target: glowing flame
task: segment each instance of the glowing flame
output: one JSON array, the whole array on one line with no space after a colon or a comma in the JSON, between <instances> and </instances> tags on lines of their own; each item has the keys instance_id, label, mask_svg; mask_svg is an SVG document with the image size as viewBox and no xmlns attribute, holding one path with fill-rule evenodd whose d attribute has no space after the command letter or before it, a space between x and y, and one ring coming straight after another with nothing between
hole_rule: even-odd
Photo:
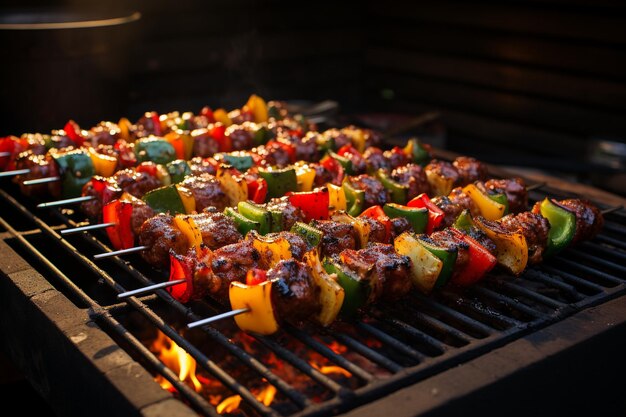
<instances>
[{"instance_id":1,"label":"glowing flame","mask_svg":"<svg viewBox=\"0 0 626 417\"><path fill-rule=\"evenodd\" d=\"M242 399L239 395L235 395L226 398L222 402L217 405L216 410L219 414L232 413L238 409ZM276 394L276 388L272 385L268 384L255 395L256 399L262 403L266 406L269 406L273 401Z\"/></svg>"},{"instance_id":2,"label":"glowing flame","mask_svg":"<svg viewBox=\"0 0 626 417\"><path fill-rule=\"evenodd\" d=\"M310 362L311 366L323 373L324 374L340 374L346 377L346 378L350 378L352 375L350 372L343 368L338 366L321 366L317 364L314 362Z\"/></svg>"},{"instance_id":3,"label":"glowing flame","mask_svg":"<svg viewBox=\"0 0 626 417\"><path fill-rule=\"evenodd\" d=\"M157 338L153 343L151 350L157 353L159 359L169 368L175 373L178 373L179 379L194 388L196 392L200 392L202 385L196 376L196 362L186 351L179 347L176 343L161 332L159 332ZM164 389L171 391L175 390L171 383L159 374L155 379Z\"/></svg>"}]
</instances>

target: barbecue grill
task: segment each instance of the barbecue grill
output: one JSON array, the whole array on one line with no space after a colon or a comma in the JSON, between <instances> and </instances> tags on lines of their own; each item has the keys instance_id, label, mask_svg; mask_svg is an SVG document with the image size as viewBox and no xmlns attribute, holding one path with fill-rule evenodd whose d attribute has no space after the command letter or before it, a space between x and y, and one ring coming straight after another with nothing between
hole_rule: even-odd
<instances>
[{"instance_id":1,"label":"barbecue grill","mask_svg":"<svg viewBox=\"0 0 626 417\"><path fill-rule=\"evenodd\" d=\"M593 410L624 410L624 400L610 378L624 369L623 353L626 318L626 242L626 212L618 207L625 200L583 187L567 189L551 181L529 194L533 202L548 196L567 198L578 192L593 192L594 203L607 211L605 227L597 238L580 244L516 277L492 272L484 281L466 290L445 289L427 297L414 292L400 303L376 305L361 318L324 329L310 325L300 328L288 325L277 335L269 337L244 335L228 320L183 332L185 323L225 311L224 307L209 300L182 305L162 289L148 296L117 300L119 293L167 279L144 264L138 256L93 261L93 254L110 250L104 233L94 232L61 238L59 230L80 225L83 217L70 208L41 210L6 181L0 191L1 299L0 331L6 352L59 415L134 415L194 415L215 416L230 409L235 415L288 416L380 415L391 412L402 416L460 412L503 413L517 415L534 408L528 404L543 404L541 411L560 412L578 410L589 399ZM194 359L202 387L199 391L179 379L179 370L166 366L152 347L160 332ZM276 394L272 402L262 395L270 385Z\"/></svg>"}]
</instances>

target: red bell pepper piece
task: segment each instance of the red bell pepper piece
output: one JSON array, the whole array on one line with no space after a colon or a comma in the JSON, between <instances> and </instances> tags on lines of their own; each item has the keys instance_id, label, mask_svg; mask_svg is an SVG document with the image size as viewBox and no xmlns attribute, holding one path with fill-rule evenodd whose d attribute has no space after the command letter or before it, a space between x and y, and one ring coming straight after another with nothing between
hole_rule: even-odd
<instances>
[{"instance_id":1,"label":"red bell pepper piece","mask_svg":"<svg viewBox=\"0 0 626 417\"><path fill-rule=\"evenodd\" d=\"M139 164L136 169L136 172L144 172L150 175L151 176L156 177L157 175L157 166L154 162L146 161Z\"/></svg>"},{"instance_id":2,"label":"red bell pepper piece","mask_svg":"<svg viewBox=\"0 0 626 417\"><path fill-rule=\"evenodd\" d=\"M341 185L345 174L345 172L341 164L335 159L327 155L320 161L320 165L324 167L327 170L333 175L333 179L332 183L335 185Z\"/></svg>"},{"instance_id":3,"label":"red bell pepper piece","mask_svg":"<svg viewBox=\"0 0 626 417\"><path fill-rule=\"evenodd\" d=\"M193 293L193 274L195 263L193 257L179 255L172 252L170 254L170 274L169 281L184 279L186 282L166 288L172 297L181 302L185 303L189 301Z\"/></svg>"},{"instance_id":4,"label":"red bell pepper piece","mask_svg":"<svg viewBox=\"0 0 626 417\"><path fill-rule=\"evenodd\" d=\"M429 219L426 228L426 233L429 234L433 232L441 223L446 213L433 203L431 201L427 194L422 193L407 203L407 207L427 208L429 212Z\"/></svg>"},{"instance_id":5,"label":"red bell pepper piece","mask_svg":"<svg viewBox=\"0 0 626 417\"><path fill-rule=\"evenodd\" d=\"M104 205L117 198L122 194L122 190L118 187L108 182L106 178L95 176L91 178L91 183L94 190L99 195L99 199L103 205Z\"/></svg>"},{"instance_id":6,"label":"red bell pepper piece","mask_svg":"<svg viewBox=\"0 0 626 417\"><path fill-rule=\"evenodd\" d=\"M6 156L0 157L0 169L5 169L10 162L14 159L15 149L15 140L11 137L5 137L0 139L0 152L7 152L11 154L10 156Z\"/></svg>"},{"instance_id":7,"label":"red bell pepper piece","mask_svg":"<svg viewBox=\"0 0 626 417\"><path fill-rule=\"evenodd\" d=\"M118 250L130 248L134 246L134 236L131 225L131 217L133 208L132 203L119 200L108 202L103 208L103 223L113 223L116 225L105 229L114 249Z\"/></svg>"},{"instance_id":8,"label":"red bell pepper piece","mask_svg":"<svg viewBox=\"0 0 626 417\"><path fill-rule=\"evenodd\" d=\"M265 270L257 268L253 268L248 271L246 277L246 285L250 286L257 285L263 282L267 281L267 274Z\"/></svg>"},{"instance_id":9,"label":"red bell pepper piece","mask_svg":"<svg viewBox=\"0 0 626 417\"><path fill-rule=\"evenodd\" d=\"M162 134L161 124L159 114L154 111L150 113L150 118L152 121L153 127L153 131L154 135L159 136L163 135Z\"/></svg>"},{"instance_id":10,"label":"red bell pepper piece","mask_svg":"<svg viewBox=\"0 0 626 417\"><path fill-rule=\"evenodd\" d=\"M121 168L125 168L134 167L137 163L136 157L134 152L133 147L124 140L119 140L115 143L114 148L118 154L118 163Z\"/></svg>"},{"instance_id":11,"label":"red bell pepper piece","mask_svg":"<svg viewBox=\"0 0 626 417\"><path fill-rule=\"evenodd\" d=\"M463 241L469 245L469 260L463 270L453 276L451 281L457 285L468 286L480 281L490 270L494 268L497 263L497 258L478 242L470 236L462 232L455 228L450 228L455 237Z\"/></svg>"},{"instance_id":12,"label":"red bell pepper piece","mask_svg":"<svg viewBox=\"0 0 626 417\"><path fill-rule=\"evenodd\" d=\"M209 106L205 106L201 109L200 114L205 117L206 117L208 122L211 123L215 123L216 121L212 110Z\"/></svg>"},{"instance_id":13,"label":"red bell pepper piece","mask_svg":"<svg viewBox=\"0 0 626 417\"><path fill-rule=\"evenodd\" d=\"M85 140L81 132L81 130L78 124L72 120L69 120L66 124L63 129L68 137L70 139L78 146L82 146Z\"/></svg>"},{"instance_id":14,"label":"red bell pepper piece","mask_svg":"<svg viewBox=\"0 0 626 417\"><path fill-rule=\"evenodd\" d=\"M210 135L218 144L220 152L232 152L232 141L230 137L225 134L226 130L226 126L220 122L217 122L208 128Z\"/></svg>"},{"instance_id":15,"label":"red bell pepper piece","mask_svg":"<svg viewBox=\"0 0 626 417\"><path fill-rule=\"evenodd\" d=\"M267 195L268 190L268 186L266 181L262 178L256 178L253 176L246 175L245 177L248 187L248 199L254 202L259 204L264 203Z\"/></svg>"},{"instance_id":16,"label":"red bell pepper piece","mask_svg":"<svg viewBox=\"0 0 626 417\"><path fill-rule=\"evenodd\" d=\"M392 223L390 219L386 214L381 206L377 205L376 206L372 206L363 211L358 217L367 217L375 220L383 224L385 231L385 242L389 242L391 239L391 231Z\"/></svg>"},{"instance_id":17,"label":"red bell pepper piece","mask_svg":"<svg viewBox=\"0 0 626 417\"><path fill-rule=\"evenodd\" d=\"M319 220L324 220L329 218L329 193L328 188L324 187L308 192L292 192L287 194L290 202L292 205L301 209L304 215L306 223L314 219Z\"/></svg>"}]
</instances>

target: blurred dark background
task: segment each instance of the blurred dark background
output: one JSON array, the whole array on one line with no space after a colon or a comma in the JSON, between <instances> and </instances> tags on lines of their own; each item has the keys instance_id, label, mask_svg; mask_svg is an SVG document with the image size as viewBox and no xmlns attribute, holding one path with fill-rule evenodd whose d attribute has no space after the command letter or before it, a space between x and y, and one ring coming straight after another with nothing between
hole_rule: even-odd
<instances>
[{"instance_id":1,"label":"blurred dark background","mask_svg":"<svg viewBox=\"0 0 626 417\"><path fill-rule=\"evenodd\" d=\"M306 3L240 0L219 2L194 0L163 1L115 0L90 5L76 1L7 1L2 14L19 9L89 10L104 16L128 16L133 10L142 13L138 21L111 27L58 31L24 32L1 30L2 40L10 52L3 69L2 134L61 127L69 117L86 126L104 118L115 119L123 115L135 120L144 111L198 110L204 105L232 108L241 106L252 92L269 99L316 101L330 99L338 101L343 115L357 116L368 115L384 127L397 115L414 116L426 111L439 111L446 138L435 144L495 163L536 168L621 193L626 183L626 2L619 0L456 1L364 2L360 6L325 0ZM47 109L46 117L36 116L39 109Z\"/></svg>"}]
</instances>

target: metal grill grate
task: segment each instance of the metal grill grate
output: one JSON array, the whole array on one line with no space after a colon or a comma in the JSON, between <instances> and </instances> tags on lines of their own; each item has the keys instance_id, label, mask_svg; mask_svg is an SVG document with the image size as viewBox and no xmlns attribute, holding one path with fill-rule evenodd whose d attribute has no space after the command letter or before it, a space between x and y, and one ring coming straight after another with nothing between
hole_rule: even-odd
<instances>
[{"instance_id":1,"label":"metal grill grate","mask_svg":"<svg viewBox=\"0 0 626 417\"><path fill-rule=\"evenodd\" d=\"M428 297L415 293L395 305L375 305L361 319L326 329L311 327L301 329L286 324L277 337L254 336L259 345L286 363L324 395L314 398L274 371L261 354L249 353L235 338L234 327L207 326L195 331L232 357L238 365L277 388L281 401L268 407L257 399L248 386L225 368L205 349L193 340L191 332L183 336L177 330L178 320L191 321L225 310L210 300L184 305L176 301L164 290L157 290L155 296L141 298L131 297L122 304L116 304L116 294L165 279L134 258L130 260L111 258L96 264L90 259L93 253L109 250L100 234L85 234L62 239L57 232L60 228L77 226L80 219L69 210L33 211L34 203L21 197L19 201L1 189L2 205L0 223L12 236L9 243L46 270L57 287L64 287L66 295L78 305L89 308L95 321L140 356L143 363L166 378L195 410L206 416L218 415L213 405L179 380L176 374L166 367L121 322L119 316L126 310L134 311L190 354L204 371L234 394L240 395L247 412L264 416L302 416L333 415L353 408L487 352L584 309L626 293L626 244L621 241L626 231L626 216L622 210L606 215L606 227L595 240L583 243L528 271L516 279L506 275L492 274L479 284L466 290L446 289ZM348 381L336 380L321 372L289 347L297 344L320 355L331 364L341 367L352 374ZM558 190L542 189L530 193L533 200L540 200L546 195L563 197ZM49 260L50 254L74 258L75 263L59 265ZM341 344L348 351L338 353L329 347L333 342Z\"/></svg>"}]
</instances>

